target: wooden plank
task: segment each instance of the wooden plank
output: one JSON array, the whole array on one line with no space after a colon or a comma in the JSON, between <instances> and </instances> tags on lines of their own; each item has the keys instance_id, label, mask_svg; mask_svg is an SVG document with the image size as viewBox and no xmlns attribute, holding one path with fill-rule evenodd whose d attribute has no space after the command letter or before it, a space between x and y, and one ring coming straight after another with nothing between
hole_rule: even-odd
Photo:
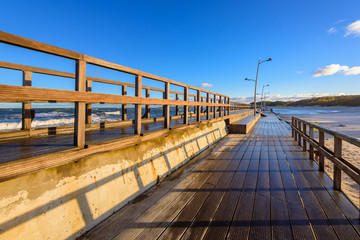
<instances>
[{"instance_id":1,"label":"wooden plank","mask_svg":"<svg viewBox=\"0 0 360 240\"><path fill-rule=\"evenodd\" d=\"M324 156L320 151L319 154L319 171L324 172ZM319 145L322 147L326 146L325 145L325 140L324 131L320 130L319 131Z\"/></svg>"},{"instance_id":2,"label":"wooden plank","mask_svg":"<svg viewBox=\"0 0 360 240\"><path fill-rule=\"evenodd\" d=\"M175 115L177 116L181 115L179 113L179 107L177 104L175 107ZM179 100L179 93L176 93L176 95L175 99L178 100ZM183 94L182 92L181 94Z\"/></svg>"},{"instance_id":3,"label":"wooden plank","mask_svg":"<svg viewBox=\"0 0 360 240\"><path fill-rule=\"evenodd\" d=\"M135 116L134 129L134 133L138 135L142 134L141 133L141 105L139 104L135 104ZM135 96L137 97L141 97L142 91L142 77L141 75L137 75L135 78Z\"/></svg>"},{"instance_id":4,"label":"wooden plank","mask_svg":"<svg viewBox=\"0 0 360 240\"><path fill-rule=\"evenodd\" d=\"M86 106L84 102L75 102L75 115L74 136L74 145L80 148L84 148L85 146L85 124ZM79 59L76 63L76 73L75 90L81 93L86 91L86 62Z\"/></svg>"},{"instance_id":5,"label":"wooden plank","mask_svg":"<svg viewBox=\"0 0 360 240\"><path fill-rule=\"evenodd\" d=\"M314 160L314 148L310 143L309 145L309 156L310 160ZM314 131L313 127L310 126L309 129L309 137L312 139L314 139Z\"/></svg>"},{"instance_id":6,"label":"wooden plank","mask_svg":"<svg viewBox=\"0 0 360 240\"><path fill-rule=\"evenodd\" d=\"M209 120L210 118L210 108L208 105L206 108L206 120ZM207 93L206 100L207 104L208 103L210 102L210 98L209 95L211 94Z\"/></svg>"},{"instance_id":7,"label":"wooden plank","mask_svg":"<svg viewBox=\"0 0 360 240\"><path fill-rule=\"evenodd\" d=\"M22 103L22 130L27 130L31 129L32 116L31 111L31 102L26 102ZM32 84L32 72L26 71L24 71L23 74L23 86L31 86Z\"/></svg>"},{"instance_id":8,"label":"wooden plank","mask_svg":"<svg viewBox=\"0 0 360 240\"><path fill-rule=\"evenodd\" d=\"M86 104L86 124L91 124L91 120L92 108L91 104ZM92 81L88 80L86 82L86 92L91 92L92 90Z\"/></svg>"},{"instance_id":9,"label":"wooden plank","mask_svg":"<svg viewBox=\"0 0 360 240\"><path fill-rule=\"evenodd\" d=\"M198 106L196 110L196 121L199 122L200 122L200 116L201 112L200 111L200 107ZM196 96L197 102L200 102L201 100L200 96L200 92L201 91L197 90L197 98Z\"/></svg>"},{"instance_id":10,"label":"wooden plank","mask_svg":"<svg viewBox=\"0 0 360 240\"><path fill-rule=\"evenodd\" d=\"M165 117L164 122L164 128L170 128L170 106L168 105L164 105L165 112L163 113L165 114L164 119ZM169 99L170 83L165 83L165 86L164 99Z\"/></svg>"}]
</instances>

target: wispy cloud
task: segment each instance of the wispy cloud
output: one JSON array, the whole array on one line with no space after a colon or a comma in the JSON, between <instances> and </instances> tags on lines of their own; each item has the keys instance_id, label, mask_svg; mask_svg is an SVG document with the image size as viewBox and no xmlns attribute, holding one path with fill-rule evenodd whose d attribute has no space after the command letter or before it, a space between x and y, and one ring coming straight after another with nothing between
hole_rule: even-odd
<instances>
[{"instance_id":1,"label":"wispy cloud","mask_svg":"<svg viewBox=\"0 0 360 240\"><path fill-rule=\"evenodd\" d=\"M345 75L355 75L360 74L360 66L357 66L350 68L349 67L344 65L342 66L338 64L332 64L322 68L318 69L314 72L313 77L317 77L324 76L333 75L337 73L341 73Z\"/></svg>"},{"instance_id":2,"label":"wispy cloud","mask_svg":"<svg viewBox=\"0 0 360 240\"><path fill-rule=\"evenodd\" d=\"M343 18L345 19L341 19L335 22L334 25L339 24L339 23L347 21L347 18Z\"/></svg>"},{"instance_id":3,"label":"wispy cloud","mask_svg":"<svg viewBox=\"0 0 360 240\"><path fill-rule=\"evenodd\" d=\"M359 37L360 37L360 20L358 20L348 25L346 28L347 32L346 30L345 36L353 35Z\"/></svg>"},{"instance_id":4,"label":"wispy cloud","mask_svg":"<svg viewBox=\"0 0 360 240\"><path fill-rule=\"evenodd\" d=\"M329 34L333 34L337 33L337 29L334 27L333 27L327 30L328 35Z\"/></svg>"},{"instance_id":5,"label":"wispy cloud","mask_svg":"<svg viewBox=\"0 0 360 240\"><path fill-rule=\"evenodd\" d=\"M317 97L332 96L342 96L346 94L342 93L333 94L325 93L319 93L311 94L307 93L309 94L299 94L287 96L283 96L279 94L272 95L266 96L266 101L295 101ZM239 97L235 97L231 98L231 101L235 101L239 102L248 103L253 102L253 97L237 96Z\"/></svg>"},{"instance_id":6,"label":"wispy cloud","mask_svg":"<svg viewBox=\"0 0 360 240\"><path fill-rule=\"evenodd\" d=\"M304 72L302 71L297 71L296 74L302 74Z\"/></svg>"},{"instance_id":7,"label":"wispy cloud","mask_svg":"<svg viewBox=\"0 0 360 240\"><path fill-rule=\"evenodd\" d=\"M198 86L201 88L209 88L213 87L213 84L209 83L203 83Z\"/></svg>"}]
</instances>

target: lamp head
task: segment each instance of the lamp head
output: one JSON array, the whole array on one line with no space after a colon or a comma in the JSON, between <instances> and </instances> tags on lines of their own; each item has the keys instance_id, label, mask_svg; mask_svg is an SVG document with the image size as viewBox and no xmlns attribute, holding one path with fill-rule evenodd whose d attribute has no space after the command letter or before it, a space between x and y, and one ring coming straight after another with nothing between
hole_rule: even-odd
<instances>
[{"instance_id":1,"label":"lamp head","mask_svg":"<svg viewBox=\"0 0 360 240\"><path fill-rule=\"evenodd\" d=\"M272 58L269 58L265 61L272 61Z\"/></svg>"}]
</instances>

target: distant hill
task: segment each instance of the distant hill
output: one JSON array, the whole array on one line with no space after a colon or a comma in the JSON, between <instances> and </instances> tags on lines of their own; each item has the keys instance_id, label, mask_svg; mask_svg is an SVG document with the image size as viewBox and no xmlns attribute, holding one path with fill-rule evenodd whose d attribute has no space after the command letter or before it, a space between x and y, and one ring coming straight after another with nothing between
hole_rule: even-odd
<instances>
[{"instance_id":1,"label":"distant hill","mask_svg":"<svg viewBox=\"0 0 360 240\"><path fill-rule=\"evenodd\" d=\"M343 96L332 96L320 97L308 99L301 100L293 102L293 101L286 102L282 101L266 102L267 107L268 106L360 106L360 95L347 95Z\"/></svg>"}]
</instances>

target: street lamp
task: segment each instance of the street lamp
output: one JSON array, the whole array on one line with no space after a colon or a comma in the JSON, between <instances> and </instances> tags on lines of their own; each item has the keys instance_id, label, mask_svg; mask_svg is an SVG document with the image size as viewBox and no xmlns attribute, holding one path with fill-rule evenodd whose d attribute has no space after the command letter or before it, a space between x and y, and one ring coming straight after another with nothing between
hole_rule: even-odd
<instances>
[{"instance_id":1,"label":"street lamp","mask_svg":"<svg viewBox=\"0 0 360 240\"><path fill-rule=\"evenodd\" d=\"M267 92L264 94L264 98L265 100L266 98L266 94L269 94L271 92ZM266 110L266 101L264 100L264 109Z\"/></svg>"},{"instance_id":2,"label":"street lamp","mask_svg":"<svg viewBox=\"0 0 360 240\"><path fill-rule=\"evenodd\" d=\"M267 85L263 85L262 89L261 100L261 111L263 109L264 103L263 97L264 97L263 93L264 91L264 87L266 87L270 86L268 83Z\"/></svg>"},{"instance_id":3,"label":"street lamp","mask_svg":"<svg viewBox=\"0 0 360 240\"><path fill-rule=\"evenodd\" d=\"M271 61L272 61L272 58L268 58L267 60L260 61L262 60L259 57L257 71L255 82L254 100L254 116L256 116L256 96L257 84L259 69L260 64L264 62ZM251 81L255 81L252 79L245 78L245 80Z\"/></svg>"}]
</instances>

